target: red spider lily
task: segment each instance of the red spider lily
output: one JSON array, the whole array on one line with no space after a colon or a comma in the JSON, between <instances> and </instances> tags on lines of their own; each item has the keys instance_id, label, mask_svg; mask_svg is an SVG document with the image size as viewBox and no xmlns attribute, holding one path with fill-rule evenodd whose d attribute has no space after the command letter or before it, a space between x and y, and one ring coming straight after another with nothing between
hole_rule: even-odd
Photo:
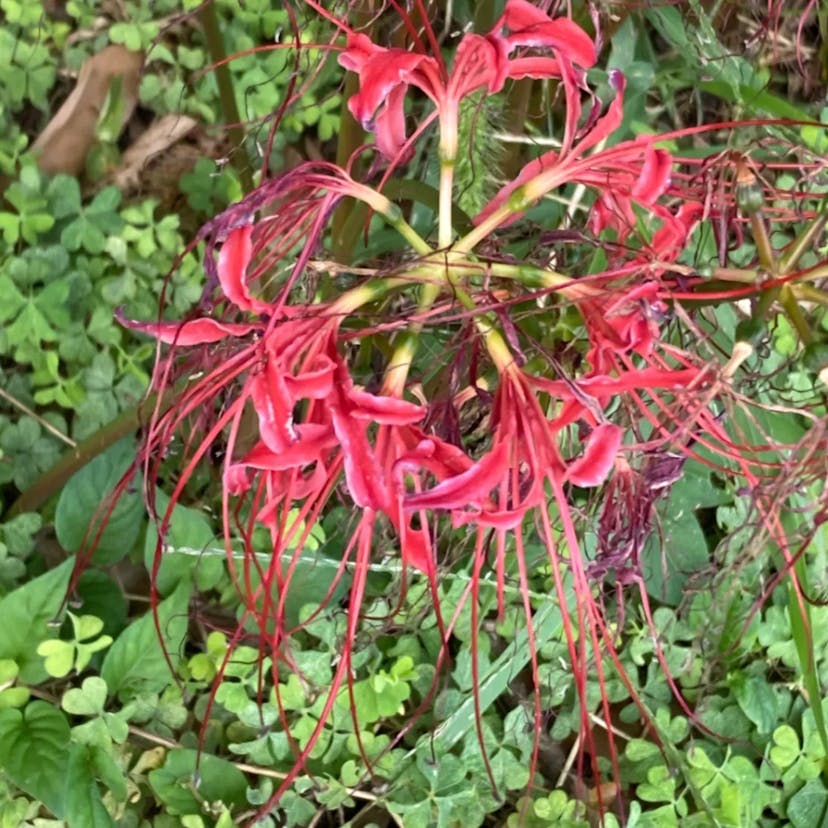
<instances>
[{"instance_id":1,"label":"red spider lily","mask_svg":"<svg viewBox=\"0 0 828 828\"><path fill-rule=\"evenodd\" d=\"M452 161L457 152L458 103L474 92L497 93L509 78L559 78L567 101L561 147L527 164L475 220L477 227L453 246L460 257L522 215L529 205L555 188L577 182L597 191L589 222L593 234L609 233L628 265L590 280L595 289L572 295L588 340L579 352L588 368L575 378L563 378L552 360L535 374L518 366L492 333L484 337L498 377L490 414L491 442L481 457L456 445L428 431L434 400L415 404L403 398L405 378L375 394L355 383L343 345L343 327L360 303L347 295L332 302L295 301L309 260L320 245L331 211L342 196L353 196L386 216L431 268L433 251L376 192L331 163L307 163L266 183L205 228L209 284L202 317L181 323L125 323L179 349L163 365L169 372L176 353L207 374L186 388L174 407L151 422L147 444L163 451L177 428L197 417L186 462L159 528L160 539L193 468L219 440L224 452L222 507L228 565L244 607L238 634L251 621L272 658L273 683L278 686L279 662L291 664L286 603L309 532L335 498L346 497L355 518L335 578L318 611L330 601L339 578L352 571L347 627L327 702L304 749L294 745L295 765L261 813L267 811L303 770L342 689L354 681L352 658L371 559L381 530L391 527L404 573L410 566L426 575L434 602L445 660L451 629L440 620L437 527L442 516L475 532L470 595L475 694L478 596L487 550L493 546L498 610L502 614L509 565L516 565L529 634L537 734L542 728L538 665L531 623L526 538L538 536L545 549L572 663L584 739L598 772L587 703L587 675L595 675L603 692L606 654L626 682L597 595L597 582L612 569L619 583L639 582L645 614L650 614L637 557L650 525L655 495L679 472L694 440L741 465L740 451L709 409L718 376L663 341L661 325L667 309L664 271L680 254L703 210L695 200L671 209L656 202L671 189L674 159L649 136L604 148L623 119L624 77L615 71L609 76L616 95L604 112L596 101L584 117L585 73L595 63L595 46L572 21L552 18L525 0L507 0L503 14L488 34L463 36L449 71L436 49L427 55L415 36L414 51L383 47L350 30L339 63L358 74L360 89L348 105L365 128L374 131L379 152L392 160L407 148L404 101L409 86L421 91L436 107L425 123L439 119L441 164L439 248L451 244ZM600 513L598 555L587 561L575 529L572 489L600 487L609 479L609 497ZM659 222L651 241L637 250L630 245L639 207ZM653 458L668 458L666 474L656 480L655 460L634 464L632 438L643 431ZM452 284L446 275L444 287L469 292L468 314L476 314L489 300L472 279ZM254 553L254 525L267 527L272 555L263 561ZM519 349L521 330L505 309L500 318ZM602 714L611 721L605 692ZM620 415L609 405L621 397Z\"/></svg>"},{"instance_id":2,"label":"red spider lily","mask_svg":"<svg viewBox=\"0 0 828 828\"><path fill-rule=\"evenodd\" d=\"M517 219L532 204L547 193L569 183L580 183L594 188L600 194L591 217L592 229L597 232L609 227L620 231L622 241L635 225L632 203L652 208L655 202L669 187L673 160L667 150L654 148L654 136L642 136L607 149L590 152L607 140L622 122L625 79L619 71L613 69L610 73L610 83L617 93L605 114L597 118L591 117L578 139L576 126L581 114L580 92L575 88L567 87L567 126L561 149L548 152L526 164L517 177L504 186L474 220L479 227L460 243L467 250L486 234ZM671 220L671 215L661 208L658 215L668 224Z\"/></svg>"},{"instance_id":3,"label":"red spider lily","mask_svg":"<svg viewBox=\"0 0 828 828\"><path fill-rule=\"evenodd\" d=\"M582 29L566 18L553 20L526 0L508 0L503 15L487 35L466 34L458 45L452 70L448 72L439 57L376 45L364 34L348 33L346 50L339 57L341 65L357 73L360 80L360 92L349 101L351 112L366 130L375 132L378 149L388 158L396 157L404 148L406 141L404 99L407 87L414 86L428 96L435 104L442 131L441 153L447 158L455 158L457 147L457 118L459 101L483 87L491 94L500 91L508 78L566 78L569 85L581 81L581 70L591 67L595 61L595 46ZM525 47L551 51L554 56L512 56Z\"/></svg>"},{"instance_id":4,"label":"red spider lily","mask_svg":"<svg viewBox=\"0 0 828 828\"><path fill-rule=\"evenodd\" d=\"M444 510L451 513L454 525L472 524L478 528L472 596L472 660L476 663L476 588L488 546L487 535L493 532L499 613L503 612L509 538L515 555L529 633L530 654L535 688L535 725L539 734L542 728L538 668L528 595L528 574L524 547L527 518L531 517L547 551L555 583L556 597L562 608L569 607L572 595L563 583L562 572L565 567L572 575L576 605L571 618L565 610L562 616L581 708L581 726L588 745L592 744L586 697L586 680L589 660L583 638L579 641L572 623L591 637L596 658L604 625L595 603L569 513L569 507L564 488L566 482L585 487L599 486L610 472L621 445L622 431L612 423L597 424L587 439L581 456L568 462L563 459L559 445L562 425L547 415L532 377L512 363L502 366L492 416L493 439L490 451L472 466L425 491L408 495L405 501L407 510ZM553 531L549 514L550 502L555 503L564 527L563 540ZM530 772L534 774L540 742L536 739Z\"/></svg>"},{"instance_id":5,"label":"red spider lily","mask_svg":"<svg viewBox=\"0 0 828 828\"><path fill-rule=\"evenodd\" d=\"M238 421L248 400L257 415L259 440L244 456L235 459L235 432L227 443L224 478L226 494L241 496L252 487L251 475L264 475L265 496L256 515L276 532L275 515L280 506L290 509L299 500L317 512L341 472L355 507L387 515L400 534L402 559L425 573L435 569L426 526L414 530L403 514L404 474L395 465L401 457L421 457L426 464L438 463L450 474L469 464L461 451L413 427L426 416L425 408L394 396L373 394L356 387L336 344L342 315L337 304L281 308L252 298L245 283L253 254L250 225L231 230L218 255L217 276L223 295L238 309L277 314L264 321L247 324L220 323L207 317L183 323L150 323L122 320L129 327L154 335L160 341L181 346L210 345L255 334L255 342L243 344L243 369L247 375L232 404L232 421ZM373 446L368 437L370 424L380 426ZM177 423L190 408L186 406L172 414ZM294 421L297 409L305 410L301 422Z\"/></svg>"}]
</instances>

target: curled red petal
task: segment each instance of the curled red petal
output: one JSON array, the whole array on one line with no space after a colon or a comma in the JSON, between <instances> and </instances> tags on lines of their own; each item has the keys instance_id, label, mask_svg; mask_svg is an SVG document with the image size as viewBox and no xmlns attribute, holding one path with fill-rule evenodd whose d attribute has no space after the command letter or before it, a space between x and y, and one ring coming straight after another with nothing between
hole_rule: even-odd
<instances>
[{"instance_id":1,"label":"curled red petal","mask_svg":"<svg viewBox=\"0 0 828 828\"><path fill-rule=\"evenodd\" d=\"M228 236L220 250L217 268L219 282L226 297L240 309L261 312L269 306L252 298L247 288L245 280L248 265L252 256L252 239L253 225L235 228Z\"/></svg>"},{"instance_id":2,"label":"curled red petal","mask_svg":"<svg viewBox=\"0 0 828 828\"><path fill-rule=\"evenodd\" d=\"M224 323L208 318L201 318L185 322L167 322L153 323L127 319L116 312L116 317L123 326L152 336L164 343L185 346L215 343L229 337L242 337L261 329L261 325Z\"/></svg>"},{"instance_id":3,"label":"curled red petal","mask_svg":"<svg viewBox=\"0 0 828 828\"><path fill-rule=\"evenodd\" d=\"M294 376L285 374L284 380L285 386L294 399L323 399L329 395L333 387L334 376L336 369L336 365L333 360L325 356L320 356L316 361L316 368Z\"/></svg>"},{"instance_id":4,"label":"curled red petal","mask_svg":"<svg viewBox=\"0 0 828 828\"><path fill-rule=\"evenodd\" d=\"M339 56L340 65L357 73L360 81L360 91L348 101L349 110L365 129L376 133L378 149L388 157L393 157L405 143L405 129L403 104L406 86L413 83L434 99L437 94L428 80L430 74L439 71L437 61L425 55L396 48L388 49L376 45L366 35L351 32L348 36L346 49Z\"/></svg>"},{"instance_id":5,"label":"curled red petal","mask_svg":"<svg viewBox=\"0 0 828 828\"><path fill-rule=\"evenodd\" d=\"M426 409L422 406L395 397L371 394L360 390L352 389L348 394L349 399L356 406L351 413L353 417L363 420L369 420L379 423L391 425L405 425L419 422L426 415Z\"/></svg>"},{"instance_id":6,"label":"curled red petal","mask_svg":"<svg viewBox=\"0 0 828 828\"><path fill-rule=\"evenodd\" d=\"M245 466L238 464L233 464L226 469L223 476L223 485L227 494L234 495L241 495L249 489L250 483Z\"/></svg>"},{"instance_id":7,"label":"curled red petal","mask_svg":"<svg viewBox=\"0 0 828 828\"><path fill-rule=\"evenodd\" d=\"M407 511L419 509L460 509L479 504L485 500L495 485L500 482L507 470L508 445L502 441L480 460L465 471L447 479L427 491L406 496L405 507Z\"/></svg>"},{"instance_id":8,"label":"curled red petal","mask_svg":"<svg viewBox=\"0 0 828 828\"><path fill-rule=\"evenodd\" d=\"M561 77L562 73L561 64L557 59L552 57L536 56L532 57L516 58L510 61L508 71L508 78L519 79L528 77L538 79Z\"/></svg>"},{"instance_id":9,"label":"curled red petal","mask_svg":"<svg viewBox=\"0 0 828 828\"><path fill-rule=\"evenodd\" d=\"M524 46L553 48L564 58L584 69L592 67L596 61L595 44L583 29L568 18L551 19L545 12L526 0L507 0L503 16L497 28L505 27L511 33L504 37L512 48Z\"/></svg>"},{"instance_id":10,"label":"curled red petal","mask_svg":"<svg viewBox=\"0 0 828 828\"><path fill-rule=\"evenodd\" d=\"M318 461L323 451L335 445L337 440L330 428L320 425L311 424L296 426L298 441L275 453L263 442L259 443L240 461L239 465L267 471L282 471L294 468L302 468Z\"/></svg>"},{"instance_id":11,"label":"curled red petal","mask_svg":"<svg viewBox=\"0 0 828 828\"><path fill-rule=\"evenodd\" d=\"M567 472L567 479L578 486L585 487L597 486L604 482L613 466L615 458L621 445L622 435L621 428L612 424L606 423L596 427L591 434L587 442L583 455L568 465Z\"/></svg>"},{"instance_id":12,"label":"curled red petal","mask_svg":"<svg viewBox=\"0 0 828 828\"><path fill-rule=\"evenodd\" d=\"M663 194L669 185L672 167L672 158L669 152L663 149L655 149L651 141L648 141L645 156L640 175L632 189L632 197L637 201L644 204L650 204Z\"/></svg>"},{"instance_id":13,"label":"curled red petal","mask_svg":"<svg viewBox=\"0 0 828 828\"><path fill-rule=\"evenodd\" d=\"M590 149L599 144L611 135L622 123L624 111L624 94L626 86L626 79L622 72L613 68L609 73L609 82L611 87L616 90L616 94L604 115L600 117L592 128L578 143L573 153L580 157ZM635 142L631 142L631 154L639 155L640 147L635 146Z\"/></svg>"},{"instance_id":14,"label":"curled red petal","mask_svg":"<svg viewBox=\"0 0 828 828\"><path fill-rule=\"evenodd\" d=\"M382 469L377 462L366 436L366 424L351 417L335 404L331 409L333 426L337 438L341 447L346 483L352 498L357 506L385 512L389 500Z\"/></svg>"},{"instance_id":15,"label":"curled red petal","mask_svg":"<svg viewBox=\"0 0 828 828\"><path fill-rule=\"evenodd\" d=\"M274 452L279 452L284 450L298 439L297 433L293 423L293 399L287 388L283 374L269 361L263 372L253 377L250 383L250 394L259 422L260 435L267 446Z\"/></svg>"}]
</instances>

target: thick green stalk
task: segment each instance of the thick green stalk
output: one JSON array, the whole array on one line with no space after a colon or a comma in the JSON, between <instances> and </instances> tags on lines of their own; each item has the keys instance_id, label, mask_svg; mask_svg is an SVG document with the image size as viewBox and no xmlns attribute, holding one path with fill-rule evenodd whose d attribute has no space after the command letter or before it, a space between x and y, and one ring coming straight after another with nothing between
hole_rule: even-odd
<instances>
[{"instance_id":1,"label":"thick green stalk","mask_svg":"<svg viewBox=\"0 0 828 828\"><path fill-rule=\"evenodd\" d=\"M201 6L198 12L210 56L215 65L214 70L219 93L219 97L224 116L228 124L228 133L233 144L238 148L230 154L230 160L238 173L244 193L251 192L255 187L249 158L245 147L246 137L236 103L232 80L226 60L227 56L214 3L209 1Z\"/></svg>"},{"instance_id":2,"label":"thick green stalk","mask_svg":"<svg viewBox=\"0 0 828 828\"><path fill-rule=\"evenodd\" d=\"M340 111L340 127L337 137L336 164L344 169L353 152L365 141L365 133L348 108L348 102L359 90L359 77L355 74L350 72L346 74L342 105ZM356 204L352 198L346 198L336 207L331 220L331 243L333 256L342 263L349 263L355 241L357 237L346 233L347 221ZM352 170L358 179L360 174Z\"/></svg>"}]
</instances>

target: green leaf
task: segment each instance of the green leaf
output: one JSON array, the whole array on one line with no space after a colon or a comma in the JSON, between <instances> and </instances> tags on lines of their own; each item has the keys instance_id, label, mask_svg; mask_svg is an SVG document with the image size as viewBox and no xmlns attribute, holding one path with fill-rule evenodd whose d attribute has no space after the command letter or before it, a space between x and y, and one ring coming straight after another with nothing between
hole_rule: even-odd
<instances>
[{"instance_id":1,"label":"green leaf","mask_svg":"<svg viewBox=\"0 0 828 828\"><path fill-rule=\"evenodd\" d=\"M87 569L81 576L75 591L80 599L81 603L80 607L85 613L93 615L101 619L104 623L103 631L114 637L126 626L127 614L127 603L120 585L105 573L95 569Z\"/></svg>"},{"instance_id":2,"label":"green leaf","mask_svg":"<svg viewBox=\"0 0 828 828\"><path fill-rule=\"evenodd\" d=\"M160 568L156 577L156 587L162 596L172 591L181 580L194 577L199 590L209 590L217 584L224 572L224 552L216 548L206 549L215 539L215 533L207 517L198 510L176 505L172 512L166 536ZM156 551L158 535L155 522L150 520L146 531L144 553L144 562L148 569L152 568ZM170 500L160 489L156 494L156 508L159 519L163 519Z\"/></svg>"},{"instance_id":3,"label":"green leaf","mask_svg":"<svg viewBox=\"0 0 828 828\"><path fill-rule=\"evenodd\" d=\"M821 780L813 779L808 782L792 796L788 803L787 815L793 828L816 828L816 826L825 826L828 822L828 791Z\"/></svg>"},{"instance_id":4,"label":"green leaf","mask_svg":"<svg viewBox=\"0 0 828 828\"><path fill-rule=\"evenodd\" d=\"M736 674L731 680L730 684L739 705L744 713L757 727L758 733L762 735L770 733L778 719L778 708L777 697L767 680L763 677L757 676L745 677L741 674Z\"/></svg>"},{"instance_id":5,"label":"green leaf","mask_svg":"<svg viewBox=\"0 0 828 828\"><path fill-rule=\"evenodd\" d=\"M16 285L8 275L4 273L0 275L0 322L5 322L16 317L20 310L27 305L27 299L20 293Z\"/></svg>"},{"instance_id":6,"label":"green leaf","mask_svg":"<svg viewBox=\"0 0 828 828\"><path fill-rule=\"evenodd\" d=\"M189 584L183 580L170 597L160 603L158 607L158 624L163 636L163 649L158 637L152 613L148 613L130 625L118 638L106 654L101 667L101 674L111 694L116 694L123 700L148 692L160 692L171 682L170 669L164 654L165 648L175 668L180 657L188 624Z\"/></svg>"},{"instance_id":7,"label":"green leaf","mask_svg":"<svg viewBox=\"0 0 828 828\"><path fill-rule=\"evenodd\" d=\"M46 193L53 214L56 219L61 219L80 213L82 208L82 202L80 188L78 181L74 176L59 174L49 183Z\"/></svg>"},{"instance_id":8,"label":"green leaf","mask_svg":"<svg viewBox=\"0 0 828 828\"><path fill-rule=\"evenodd\" d=\"M44 658L44 668L48 675L57 678L65 677L71 672L75 659L75 644L57 639L50 639L40 643L37 648L37 654Z\"/></svg>"},{"instance_id":9,"label":"green leaf","mask_svg":"<svg viewBox=\"0 0 828 828\"><path fill-rule=\"evenodd\" d=\"M111 512L107 515L107 499L136 456L132 438L125 438L87 464L68 481L59 498L55 518L55 528L58 539L63 547L72 552L82 549L85 537L89 543L95 540L94 533L104 519L106 523L96 543L93 560L100 564L112 563L126 556L139 536L142 524L143 502L139 492L127 490L121 493ZM88 528L94 519L94 529Z\"/></svg>"},{"instance_id":10,"label":"green leaf","mask_svg":"<svg viewBox=\"0 0 828 828\"><path fill-rule=\"evenodd\" d=\"M115 823L103 804L98 786L95 780L97 773L94 765L93 754L87 745L72 744L69 754L66 775L65 815L68 825L86 828L114 828Z\"/></svg>"},{"instance_id":11,"label":"green leaf","mask_svg":"<svg viewBox=\"0 0 828 828\"><path fill-rule=\"evenodd\" d=\"M80 688L75 687L69 689L65 692L61 701L62 708L71 715L88 716L94 716L103 713L105 703L107 695L107 686L105 681L97 676L91 676L86 678Z\"/></svg>"},{"instance_id":12,"label":"green leaf","mask_svg":"<svg viewBox=\"0 0 828 828\"><path fill-rule=\"evenodd\" d=\"M773 731L773 745L770 749L770 759L779 770L784 770L791 766L799 757L801 750L799 739L794 728L784 723Z\"/></svg>"},{"instance_id":13,"label":"green leaf","mask_svg":"<svg viewBox=\"0 0 828 828\"><path fill-rule=\"evenodd\" d=\"M244 805L246 801L247 782L243 774L229 762L209 754L201 754L196 770L196 764L198 756L195 750L176 749L169 752L163 767L149 773L150 785L169 813L174 815L197 814L202 812L201 801L212 802L220 801L227 805Z\"/></svg>"},{"instance_id":14,"label":"green leaf","mask_svg":"<svg viewBox=\"0 0 828 828\"><path fill-rule=\"evenodd\" d=\"M43 701L33 701L23 710L0 710L0 766L12 782L32 797L41 801L58 817L63 817L66 777L66 753L70 738L70 729L65 717L58 709Z\"/></svg>"},{"instance_id":15,"label":"green leaf","mask_svg":"<svg viewBox=\"0 0 828 828\"><path fill-rule=\"evenodd\" d=\"M54 619L62 605L75 559L68 559L63 564L20 587L0 600L0 616L3 626L3 633L0 637L0 658L12 658L20 668L20 680L34 685L48 677L40 658L36 653L37 646L41 641L54 635L47 624Z\"/></svg>"},{"instance_id":16,"label":"green leaf","mask_svg":"<svg viewBox=\"0 0 828 828\"><path fill-rule=\"evenodd\" d=\"M510 646L491 664L490 668L480 675L477 699L469 696L439 725L434 734L427 737L438 754L446 753L467 733L473 728L476 719L475 706L479 706L480 715L484 714L509 685L516 673L530 661L527 630L523 629L518 632ZM535 646L539 649L547 642L558 637L562 629L561 612L554 602L547 602L532 618Z\"/></svg>"}]
</instances>

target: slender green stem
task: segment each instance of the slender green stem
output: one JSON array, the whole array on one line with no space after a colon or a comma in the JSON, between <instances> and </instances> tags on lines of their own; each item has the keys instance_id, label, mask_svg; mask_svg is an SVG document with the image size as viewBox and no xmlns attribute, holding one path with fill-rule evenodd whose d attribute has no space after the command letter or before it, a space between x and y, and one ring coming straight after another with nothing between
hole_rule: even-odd
<instances>
[{"instance_id":1,"label":"slender green stem","mask_svg":"<svg viewBox=\"0 0 828 828\"><path fill-rule=\"evenodd\" d=\"M828 294L824 291L807 284L796 284L791 286L791 290L797 299L817 303L828 307Z\"/></svg>"},{"instance_id":2,"label":"slender green stem","mask_svg":"<svg viewBox=\"0 0 828 828\"><path fill-rule=\"evenodd\" d=\"M423 324L419 322L410 324L408 328L401 336L397 342L393 353L385 372L383 383L383 393L394 396L401 396L416 352ZM426 312L434 303L439 295L441 288L441 284L427 283L422 286L418 308L420 313Z\"/></svg>"},{"instance_id":3,"label":"slender green stem","mask_svg":"<svg viewBox=\"0 0 828 828\"><path fill-rule=\"evenodd\" d=\"M471 231L455 243L454 250L459 253L468 253L500 225L517 211L512 205L512 198L507 203L498 208Z\"/></svg>"},{"instance_id":4,"label":"slender green stem","mask_svg":"<svg viewBox=\"0 0 828 828\"><path fill-rule=\"evenodd\" d=\"M803 344L807 345L814 341L814 335L807 320L800 307L796 297L789 286L786 286L781 289L779 300L787 315L791 323L796 330Z\"/></svg>"},{"instance_id":5,"label":"slender green stem","mask_svg":"<svg viewBox=\"0 0 828 828\"><path fill-rule=\"evenodd\" d=\"M350 190L350 194L367 204L376 212L406 240L414 251L423 256L427 255L433 252L430 246L411 226L404 218L401 209L384 195L376 190L366 185L353 181Z\"/></svg>"},{"instance_id":6,"label":"slender green stem","mask_svg":"<svg viewBox=\"0 0 828 828\"><path fill-rule=\"evenodd\" d=\"M750 215L750 221L754 242L756 246L760 264L767 273L778 276L779 270L775 255L769 237L766 223L763 214L761 210L757 210Z\"/></svg>"},{"instance_id":7,"label":"slender green stem","mask_svg":"<svg viewBox=\"0 0 828 828\"><path fill-rule=\"evenodd\" d=\"M236 103L232 80L226 60L227 56L214 3L208 2L201 6L198 12L210 56L215 65L214 71L218 88L220 102L224 116L228 124L228 130L231 141L237 148L236 152L231 153L230 159L238 173L244 192L251 192L255 187L249 158L245 147L246 137Z\"/></svg>"},{"instance_id":8,"label":"slender green stem","mask_svg":"<svg viewBox=\"0 0 828 828\"><path fill-rule=\"evenodd\" d=\"M446 251L450 247L453 239L452 218L452 203L454 168L454 161L443 160L441 164L439 199L438 247Z\"/></svg>"},{"instance_id":9,"label":"slender green stem","mask_svg":"<svg viewBox=\"0 0 828 828\"><path fill-rule=\"evenodd\" d=\"M802 256L812 245L825 226L828 216L822 214L814 219L791 244L779 261L779 274L786 274L795 268Z\"/></svg>"}]
</instances>

